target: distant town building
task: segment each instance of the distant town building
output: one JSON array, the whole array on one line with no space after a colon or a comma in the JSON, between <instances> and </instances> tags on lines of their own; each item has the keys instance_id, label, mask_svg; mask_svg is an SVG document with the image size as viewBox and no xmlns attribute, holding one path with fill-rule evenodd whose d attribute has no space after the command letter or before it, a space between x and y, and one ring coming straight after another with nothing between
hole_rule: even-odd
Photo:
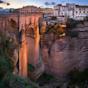
<instances>
[{"instance_id":1,"label":"distant town building","mask_svg":"<svg viewBox=\"0 0 88 88\"><path fill-rule=\"evenodd\" d=\"M44 17L50 17L54 16L54 9L52 8L41 8L41 11L44 15Z\"/></svg>"},{"instance_id":2,"label":"distant town building","mask_svg":"<svg viewBox=\"0 0 88 88\"><path fill-rule=\"evenodd\" d=\"M81 20L85 18L84 17L88 16L88 6L86 5L81 5L71 4L67 3L66 5L59 4L55 6L54 7L54 16L61 17L67 17L72 18L77 20Z\"/></svg>"},{"instance_id":3,"label":"distant town building","mask_svg":"<svg viewBox=\"0 0 88 88\"><path fill-rule=\"evenodd\" d=\"M53 8L44 8L33 6L25 6L25 7L17 9L16 11L19 11L21 13L35 13L39 12L43 13L44 17L48 17L53 16L54 10Z\"/></svg>"},{"instance_id":4,"label":"distant town building","mask_svg":"<svg viewBox=\"0 0 88 88\"><path fill-rule=\"evenodd\" d=\"M35 12L33 13L37 12L41 12L41 9L39 7L33 6L25 6L25 7L17 9L15 10L18 11L21 13L32 13Z\"/></svg>"}]
</instances>

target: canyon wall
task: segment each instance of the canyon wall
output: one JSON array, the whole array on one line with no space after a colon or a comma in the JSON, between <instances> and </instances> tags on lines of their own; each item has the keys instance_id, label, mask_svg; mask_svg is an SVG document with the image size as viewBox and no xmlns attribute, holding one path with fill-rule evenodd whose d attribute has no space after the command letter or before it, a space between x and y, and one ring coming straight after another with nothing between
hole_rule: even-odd
<instances>
[{"instance_id":1,"label":"canyon wall","mask_svg":"<svg viewBox=\"0 0 88 88\"><path fill-rule=\"evenodd\" d=\"M42 49L42 54L43 60L45 64L45 71L56 76L58 76L62 77L66 75L66 74L72 70L76 69L74 68L81 70L83 70L88 67L88 29L87 25L88 23L85 23L81 26L76 27L78 28L73 29L78 31L78 37L74 37L72 38L68 36L69 37L65 37L63 38L57 39L54 41L52 41L51 36L49 38L49 35L47 41L48 45L47 47L46 43ZM51 45L51 48L48 47Z\"/></svg>"}]
</instances>

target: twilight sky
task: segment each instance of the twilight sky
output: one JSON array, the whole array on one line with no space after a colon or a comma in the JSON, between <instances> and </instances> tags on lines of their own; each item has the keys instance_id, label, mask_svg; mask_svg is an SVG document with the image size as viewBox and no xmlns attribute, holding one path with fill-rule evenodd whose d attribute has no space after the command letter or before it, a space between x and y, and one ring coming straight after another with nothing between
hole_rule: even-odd
<instances>
[{"instance_id":1,"label":"twilight sky","mask_svg":"<svg viewBox=\"0 0 88 88\"><path fill-rule=\"evenodd\" d=\"M70 2L68 3L75 3L79 4L88 5L88 0L1 0L3 1L11 3L9 4L11 5L7 6L4 4L5 5L1 4L0 3L0 7L9 8L17 8L27 5L34 5L42 7L45 7L45 4L43 3L47 2L52 3L50 2L55 2L56 4L60 3L64 3L63 4ZM52 6L53 5L49 5L48 7Z\"/></svg>"}]
</instances>

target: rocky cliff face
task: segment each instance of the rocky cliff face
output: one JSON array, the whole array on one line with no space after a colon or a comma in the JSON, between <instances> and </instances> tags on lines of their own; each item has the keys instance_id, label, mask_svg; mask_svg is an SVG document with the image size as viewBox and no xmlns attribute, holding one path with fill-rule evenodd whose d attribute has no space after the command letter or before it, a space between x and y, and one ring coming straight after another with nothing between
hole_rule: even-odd
<instances>
[{"instance_id":1,"label":"rocky cliff face","mask_svg":"<svg viewBox=\"0 0 88 88\"><path fill-rule=\"evenodd\" d=\"M84 24L80 26L79 24L78 27L73 30L77 30L79 33L78 37L76 37L72 38L67 36L62 38L57 38L57 36L53 33L48 33L42 36L44 38L39 40L41 41L40 44L41 44L40 49L41 57L43 58L41 58L44 63L45 67L45 71L48 73L52 74L56 76L60 76L61 77L66 75L67 73L75 68L80 69L78 70L82 70L88 67L88 27L88 23L84 23ZM34 35L32 36L27 36L28 54L28 60L29 62L27 63L33 64L34 62L34 50L35 44L34 44L35 42L33 37ZM18 58L17 56L16 59Z\"/></svg>"},{"instance_id":2,"label":"rocky cliff face","mask_svg":"<svg viewBox=\"0 0 88 88\"><path fill-rule=\"evenodd\" d=\"M78 30L79 32L79 36L74 38L66 37L58 39L55 39L53 42L52 36L51 38L49 34L47 38L45 45L43 42L43 46L44 46L42 49L42 58L45 64L45 71L51 74L53 74L57 76L65 76L67 73L75 68L79 69L80 70L85 70L83 69L87 68L88 64L88 36L85 37L85 32L86 34L87 36L88 32L86 32L88 30L88 26L87 29L84 25L82 28L80 26L80 30L81 30L83 31L79 31L79 27L74 30Z\"/></svg>"}]
</instances>

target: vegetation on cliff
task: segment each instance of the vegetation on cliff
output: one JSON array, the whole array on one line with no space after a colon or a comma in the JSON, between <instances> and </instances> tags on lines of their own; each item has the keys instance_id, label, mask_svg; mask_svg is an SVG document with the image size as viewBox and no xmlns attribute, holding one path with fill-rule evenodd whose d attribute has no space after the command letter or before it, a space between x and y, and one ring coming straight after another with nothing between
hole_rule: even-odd
<instances>
[{"instance_id":1,"label":"vegetation on cliff","mask_svg":"<svg viewBox=\"0 0 88 88\"><path fill-rule=\"evenodd\" d=\"M13 66L14 61L13 63L14 60L12 59L16 59L14 57L14 50L16 47L15 43L14 43L12 38L7 36L7 35L4 34L6 33L0 32L0 88L38 88L38 86L34 83L29 80L23 78L16 75L13 75L14 65Z\"/></svg>"},{"instance_id":2,"label":"vegetation on cliff","mask_svg":"<svg viewBox=\"0 0 88 88\"><path fill-rule=\"evenodd\" d=\"M76 87L74 86L78 86L78 88L87 88L88 86L88 69L83 70L85 71L80 71L76 69L73 70L68 73L69 80L69 84L67 85L71 88L75 87L74 88Z\"/></svg>"}]
</instances>

